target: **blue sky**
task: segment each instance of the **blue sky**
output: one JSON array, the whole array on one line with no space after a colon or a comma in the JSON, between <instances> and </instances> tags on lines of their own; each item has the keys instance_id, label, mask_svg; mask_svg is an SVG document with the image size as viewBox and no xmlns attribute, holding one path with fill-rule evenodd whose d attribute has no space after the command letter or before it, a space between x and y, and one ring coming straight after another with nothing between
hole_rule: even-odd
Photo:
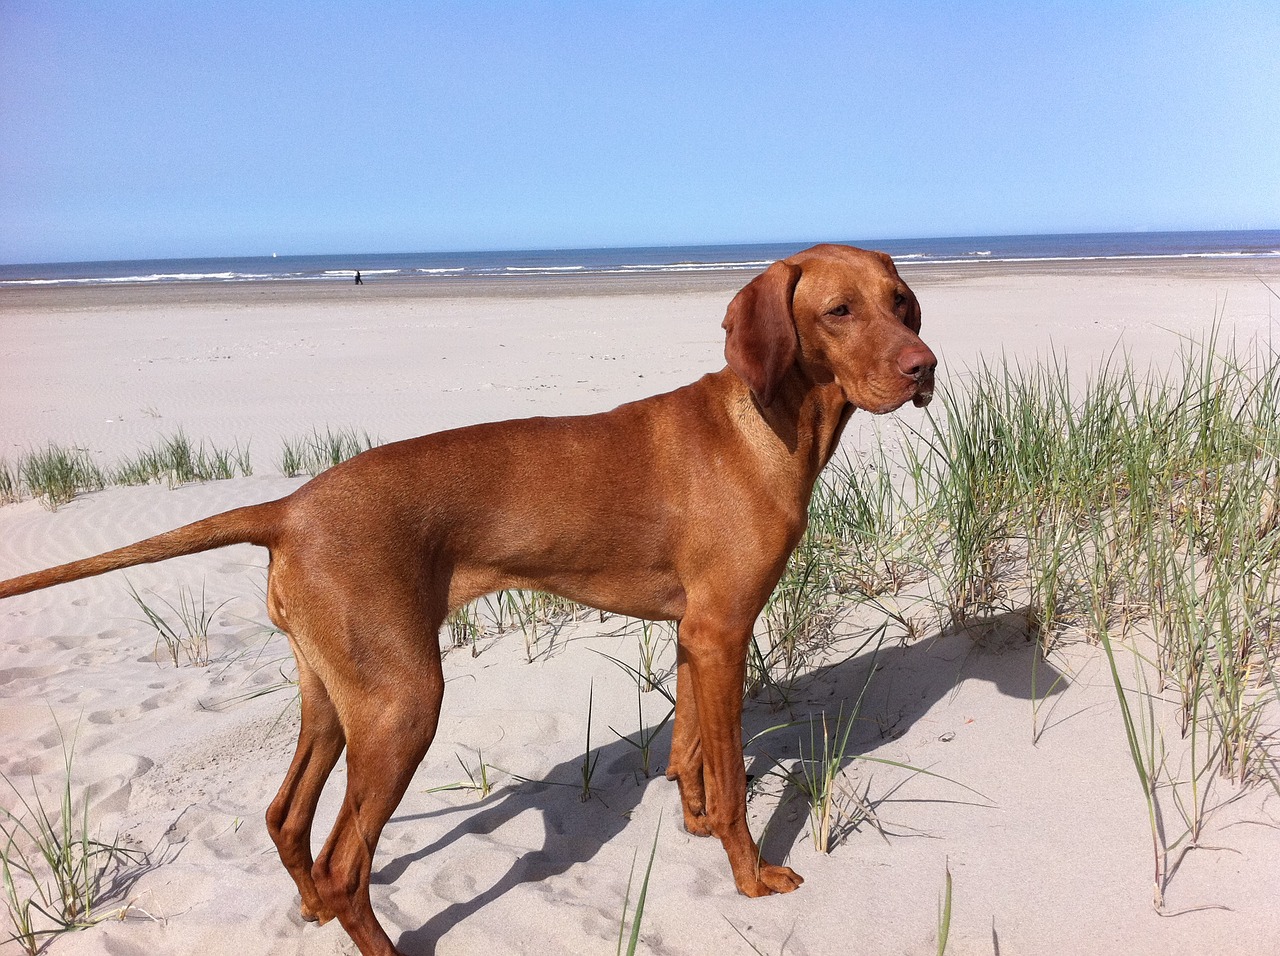
<instances>
[{"instance_id":1,"label":"blue sky","mask_svg":"<svg viewBox=\"0 0 1280 956\"><path fill-rule=\"evenodd\" d=\"M501 2L328 4L0 0L0 262L140 257L499 249L1123 230L1280 227L1280 3L1007 3Z\"/></svg>"}]
</instances>

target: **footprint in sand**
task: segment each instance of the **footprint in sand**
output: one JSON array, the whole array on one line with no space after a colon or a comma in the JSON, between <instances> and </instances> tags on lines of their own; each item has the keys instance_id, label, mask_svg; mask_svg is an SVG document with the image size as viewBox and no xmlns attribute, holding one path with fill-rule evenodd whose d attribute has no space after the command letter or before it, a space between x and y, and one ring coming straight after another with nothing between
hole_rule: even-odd
<instances>
[{"instance_id":1,"label":"footprint in sand","mask_svg":"<svg viewBox=\"0 0 1280 956\"><path fill-rule=\"evenodd\" d=\"M171 703L181 696L180 690L175 688L168 688L161 684L161 691L148 697L141 701L140 707L142 711L151 711Z\"/></svg>"},{"instance_id":2,"label":"footprint in sand","mask_svg":"<svg viewBox=\"0 0 1280 956\"><path fill-rule=\"evenodd\" d=\"M442 870L432 881L432 891L435 896L450 903L463 903L473 900L479 892L492 886L509 874L522 857L511 849L487 846L466 854L464 858L455 857L444 864Z\"/></svg>"},{"instance_id":3,"label":"footprint in sand","mask_svg":"<svg viewBox=\"0 0 1280 956\"><path fill-rule=\"evenodd\" d=\"M137 643L137 632L127 629L111 628L98 632L92 636L80 635L56 635L45 638L36 645L48 651L88 651L105 652L114 651L122 645Z\"/></svg>"},{"instance_id":4,"label":"footprint in sand","mask_svg":"<svg viewBox=\"0 0 1280 956\"><path fill-rule=\"evenodd\" d=\"M13 667L0 669L0 687L17 681L41 679L51 676L63 669L58 666L43 666L41 667Z\"/></svg>"},{"instance_id":5,"label":"footprint in sand","mask_svg":"<svg viewBox=\"0 0 1280 956\"><path fill-rule=\"evenodd\" d=\"M47 730L42 734L36 737L35 740L39 745L45 748L51 748L63 746L65 742L63 732L57 728Z\"/></svg>"},{"instance_id":6,"label":"footprint in sand","mask_svg":"<svg viewBox=\"0 0 1280 956\"><path fill-rule=\"evenodd\" d=\"M146 773L154 766L154 762L148 758L136 755L117 759L117 764L123 761L127 768L122 772L114 773L95 782L92 789L93 802L91 810L94 815L110 812L122 812L128 809L134 780Z\"/></svg>"},{"instance_id":7,"label":"footprint in sand","mask_svg":"<svg viewBox=\"0 0 1280 956\"><path fill-rule=\"evenodd\" d=\"M105 710L93 711L87 715L88 722L97 725L112 725L130 722L140 717L144 711L140 705L132 704L128 706Z\"/></svg>"},{"instance_id":8,"label":"footprint in sand","mask_svg":"<svg viewBox=\"0 0 1280 956\"><path fill-rule=\"evenodd\" d=\"M11 762L5 768L5 774L12 780L40 777L44 774L53 770L57 762L53 757L44 755L35 755Z\"/></svg>"}]
</instances>

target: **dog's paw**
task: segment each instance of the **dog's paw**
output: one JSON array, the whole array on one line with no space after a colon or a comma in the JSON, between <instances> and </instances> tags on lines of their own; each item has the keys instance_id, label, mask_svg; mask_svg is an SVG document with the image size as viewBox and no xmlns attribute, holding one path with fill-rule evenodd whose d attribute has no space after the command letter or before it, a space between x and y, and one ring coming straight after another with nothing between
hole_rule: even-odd
<instances>
[{"instance_id":1,"label":"dog's paw","mask_svg":"<svg viewBox=\"0 0 1280 956\"><path fill-rule=\"evenodd\" d=\"M684 826L687 832L694 836L705 837L711 836L712 834L705 812L696 814L686 810L684 814Z\"/></svg>"},{"instance_id":2,"label":"dog's paw","mask_svg":"<svg viewBox=\"0 0 1280 956\"><path fill-rule=\"evenodd\" d=\"M789 893L798 888L804 881L801 876L788 867L769 864L761 864L757 871L755 879L746 886L739 886L740 892L749 897L758 897L778 893Z\"/></svg>"},{"instance_id":3,"label":"dog's paw","mask_svg":"<svg viewBox=\"0 0 1280 956\"><path fill-rule=\"evenodd\" d=\"M324 925L334 918L334 913L322 905L313 908L304 903L300 906L300 915L303 920L309 922L315 922L321 925Z\"/></svg>"}]
</instances>

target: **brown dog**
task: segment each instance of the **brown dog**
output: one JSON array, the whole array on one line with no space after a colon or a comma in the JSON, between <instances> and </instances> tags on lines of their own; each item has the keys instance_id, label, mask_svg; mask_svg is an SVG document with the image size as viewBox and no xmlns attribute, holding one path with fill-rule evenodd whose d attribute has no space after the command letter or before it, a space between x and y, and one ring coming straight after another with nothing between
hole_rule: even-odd
<instances>
[{"instance_id":1,"label":"brown dog","mask_svg":"<svg viewBox=\"0 0 1280 956\"><path fill-rule=\"evenodd\" d=\"M303 711L297 752L266 817L269 832L300 893L303 917L325 921L336 916L365 956L396 952L369 905L369 876L378 839L432 741L444 693L438 631L448 612L490 591L509 588L546 590L591 606L635 617L678 621L677 708L667 777L677 781L688 831L721 839L739 891L751 897L794 890L803 881L792 869L762 861L745 819L746 784L740 726L745 659L754 624L805 527L810 494L855 407L879 414L931 399L936 358L919 337L920 307L888 255L826 244L775 263L736 294L725 318L727 368L674 391L595 415L510 421L463 428L374 448L318 476L285 499L226 512L108 553L0 583L0 598L131 566L246 541L270 549L267 608L296 656ZM318 859L311 858L311 826L320 792L345 745L349 771L345 799Z\"/></svg>"}]
</instances>

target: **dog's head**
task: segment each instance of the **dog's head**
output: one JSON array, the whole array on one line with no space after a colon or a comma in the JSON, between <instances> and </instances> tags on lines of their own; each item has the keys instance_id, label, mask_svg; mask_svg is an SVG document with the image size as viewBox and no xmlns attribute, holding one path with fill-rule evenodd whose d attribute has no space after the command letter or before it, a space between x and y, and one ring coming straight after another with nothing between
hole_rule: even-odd
<instances>
[{"instance_id":1,"label":"dog's head","mask_svg":"<svg viewBox=\"0 0 1280 956\"><path fill-rule=\"evenodd\" d=\"M738 293L729 306L723 326L726 331L725 355L730 367L746 382L762 407L771 405L786 376L795 368L816 384L838 383L850 405L878 414L892 411L910 400L921 408L932 400L936 357L919 337L921 314L915 295L900 277L889 255L838 245L819 245L773 264Z\"/></svg>"}]
</instances>

